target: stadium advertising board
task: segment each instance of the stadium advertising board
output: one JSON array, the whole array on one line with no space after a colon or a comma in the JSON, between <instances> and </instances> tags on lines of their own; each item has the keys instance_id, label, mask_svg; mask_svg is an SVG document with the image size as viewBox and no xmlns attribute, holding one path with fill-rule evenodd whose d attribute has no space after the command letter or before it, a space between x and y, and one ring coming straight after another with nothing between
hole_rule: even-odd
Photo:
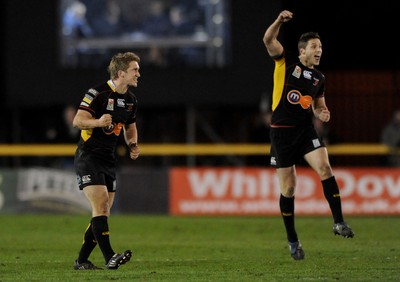
<instances>
[{"instance_id":1,"label":"stadium advertising board","mask_svg":"<svg viewBox=\"0 0 400 282\"><path fill-rule=\"evenodd\" d=\"M15 213L42 213L46 212L53 213L60 213L83 214L90 213L90 205L82 193L77 187L76 176L74 172L70 171L38 167L32 168L13 170L0 170L0 212Z\"/></svg>"},{"instance_id":2,"label":"stadium advertising board","mask_svg":"<svg viewBox=\"0 0 400 282\"><path fill-rule=\"evenodd\" d=\"M246 168L175 168L170 171L170 214L175 215L279 215L279 183L274 169ZM341 190L342 206L345 214L358 215L395 215L400 214L400 169L366 168L343 168L335 170L335 175ZM324 197L321 183L315 172L308 168L297 168L298 182L296 193L296 215L330 215L329 207Z\"/></svg>"}]
</instances>

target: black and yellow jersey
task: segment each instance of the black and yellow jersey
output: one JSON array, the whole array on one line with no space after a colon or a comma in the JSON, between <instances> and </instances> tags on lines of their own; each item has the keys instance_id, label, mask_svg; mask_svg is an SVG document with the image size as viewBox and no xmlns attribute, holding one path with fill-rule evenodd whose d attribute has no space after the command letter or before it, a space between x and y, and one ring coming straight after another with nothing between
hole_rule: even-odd
<instances>
[{"instance_id":1,"label":"black and yellow jersey","mask_svg":"<svg viewBox=\"0 0 400 282\"><path fill-rule=\"evenodd\" d=\"M320 71L315 68L311 69L303 65L296 56L285 51L281 56L273 58L275 63L274 76L274 82L272 98L272 120L271 125L275 127L294 126L303 126L312 124L312 104L313 100L324 96L325 90L325 77Z\"/></svg>"},{"instance_id":2,"label":"black and yellow jersey","mask_svg":"<svg viewBox=\"0 0 400 282\"><path fill-rule=\"evenodd\" d=\"M89 89L85 94L79 106L80 110L88 111L95 119L99 119L104 114L110 114L112 117L112 125L107 127L90 129L81 131L81 135L78 147L88 152L92 152L101 155L113 157L116 148L119 136L123 130L123 125L131 124L136 122L137 103L137 99L130 89L124 94L117 93L111 80L110 80L95 87Z\"/></svg>"}]
</instances>

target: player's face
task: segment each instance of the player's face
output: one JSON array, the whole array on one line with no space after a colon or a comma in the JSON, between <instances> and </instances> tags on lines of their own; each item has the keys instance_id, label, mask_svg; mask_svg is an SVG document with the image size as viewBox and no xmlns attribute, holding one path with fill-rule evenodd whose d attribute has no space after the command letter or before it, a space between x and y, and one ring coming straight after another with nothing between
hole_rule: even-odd
<instances>
[{"instance_id":1,"label":"player's face","mask_svg":"<svg viewBox=\"0 0 400 282\"><path fill-rule=\"evenodd\" d=\"M322 53L322 45L320 40L315 38L316 39L310 39L307 44L306 48L301 50L301 54L300 56L302 63L306 65L307 67L312 68L319 65Z\"/></svg>"},{"instance_id":2,"label":"player's face","mask_svg":"<svg viewBox=\"0 0 400 282\"><path fill-rule=\"evenodd\" d=\"M130 86L137 87L138 81L139 76L140 78L139 66L138 62L134 61L133 61L131 62L130 62L129 66L126 72L124 72L124 80L126 84Z\"/></svg>"}]
</instances>

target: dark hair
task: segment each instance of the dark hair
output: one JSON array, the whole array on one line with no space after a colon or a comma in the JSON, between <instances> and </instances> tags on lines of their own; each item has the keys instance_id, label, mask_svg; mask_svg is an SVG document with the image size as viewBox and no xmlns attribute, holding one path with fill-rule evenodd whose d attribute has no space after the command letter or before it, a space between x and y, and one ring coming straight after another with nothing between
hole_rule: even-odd
<instances>
[{"instance_id":1,"label":"dark hair","mask_svg":"<svg viewBox=\"0 0 400 282\"><path fill-rule=\"evenodd\" d=\"M303 33L300 37L298 43L298 48L299 52L301 48L305 49L309 40L314 39L321 39L318 33L316 32L306 32L308 33Z\"/></svg>"}]
</instances>

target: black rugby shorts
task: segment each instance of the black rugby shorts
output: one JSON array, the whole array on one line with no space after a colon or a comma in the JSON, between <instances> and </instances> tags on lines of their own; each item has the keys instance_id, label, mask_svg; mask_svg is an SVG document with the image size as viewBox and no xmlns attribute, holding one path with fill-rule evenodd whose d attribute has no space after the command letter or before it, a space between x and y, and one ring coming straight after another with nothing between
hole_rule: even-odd
<instances>
[{"instance_id":1,"label":"black rugby shorts","mask_svg":"<svg viewBox=\"0 0 400 282\"><path fill-rule=\"evenodd\" d=\"M116 176L115 163L114 161L96 157L96 155L78 149L75 155L75 162L74 160L76 174L79 188L81 191L84 187L92 185L105 185L109 192L116 192Z\"/></svg>"},{"instance_id":2,"label":"black rugby shorts","mask_svg":"<svg viewBox=\"0 0 400 282\"><path fill-rule=\"evenodd\" d=\"M270 165L277 168L290 167L296 164L308 153L320 147L325 147L324 143L315 130L313 126L309 126L305 127L273 128L270 129L271 146L270 155L271 156Z\"/></svg>"}]
</instances>

